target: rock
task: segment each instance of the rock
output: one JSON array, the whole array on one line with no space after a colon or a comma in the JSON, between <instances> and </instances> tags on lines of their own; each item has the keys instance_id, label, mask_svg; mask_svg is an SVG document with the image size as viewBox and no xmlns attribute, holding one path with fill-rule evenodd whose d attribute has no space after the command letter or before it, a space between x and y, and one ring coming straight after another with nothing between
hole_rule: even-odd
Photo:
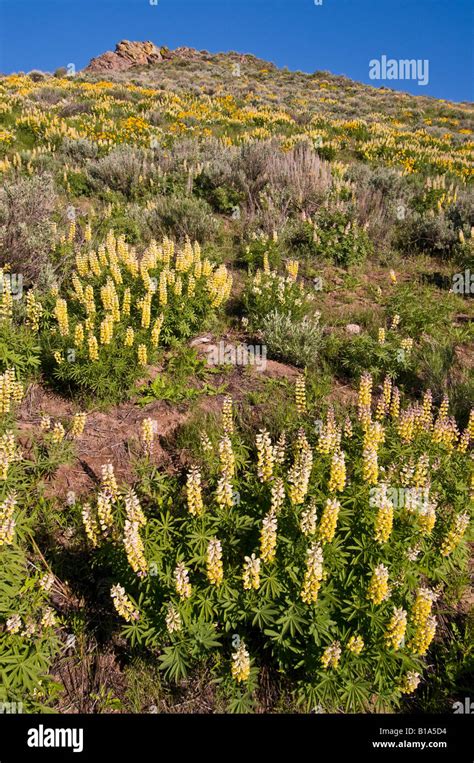
<instances>
[{"instance_id":1,"label":"rock","mask_svg":"<svg viewBox=\"0 0 474 763\"><path fill-rule=\"evenodd\" d=\"M92 59L84 71L89 72L120 71L124 71L136 66L145 66L163 61L163 56L161 50L150 41L140 42L132 42L127 40L123 40L117 44L114 52L108 51L95 58Z\"/></svg>"},{"instance_id":2,"label":"rock","mask_svg":"<svg viewBox=\"0 0 474 763\"><path fill-rule=\"evenodd\" d=\"M204 344L208 344L211 342L211 338L206 336L202 336L194 339L190 342L190 347L198 347Z\"/></svg>"},{"instance_id":3,"label":"rock","mask_svg":"<svg viewBox=\"0 0 474 763\"><path fill-rule=\"evenodd\" d=\"M345 328L346 332L353 335L357 335L361 333L361 326L358 324L347 324Z\"/></svg>"}]
</instances>

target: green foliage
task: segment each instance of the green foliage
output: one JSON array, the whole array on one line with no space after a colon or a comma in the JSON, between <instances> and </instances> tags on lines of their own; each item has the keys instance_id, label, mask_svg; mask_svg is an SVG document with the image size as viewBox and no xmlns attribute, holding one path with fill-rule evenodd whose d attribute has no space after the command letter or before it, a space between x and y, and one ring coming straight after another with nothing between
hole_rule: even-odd
<instances>
[{"instance_id":1,"label":"green foliage","mask_svg":"<svg viewBox=\"0 0 474 763\"><path fill-rule=\"evenodd\" d=\"M219 369L210 366L198 356L197 352L191 348L177 345L176 349L167 360L165 372L157 375L155 379L144 388L139 390L140 394L139 402L144 405L159 399L174 403L180 403L194 400L203 395L213 395L222 394L225 390L225 384L215 388L208 382L208 378L214 374L219 373Z\"/></svg>"},{"instance_id":2,"label":"green foliage","mask_svg":"<svg viewBox=\"0 0 474 763\"><path fill-rule=\"evenodd\" d=\"M52 473L67 458L68 448L54 444L47 436L42 443L33 447L27 459L19 453L0 482L0 524L1 528L0 559L2 570L0 585L0 621L3 626L0 633L0 669L2 677L0 689L0 701L22 703L24 712L45 712L56 698L60 688L51 675L52 664L60 648L59 621L50 600L50 589L55 580L36 544L35 540L42 513L51 514L52 504L42 497L42 478ZM5 504L6 500L13 500L12 532L5 537ZM1 432L11 432L9 419L4 417L1 423Z\"/></svg>"},{"instance_id":3,"label":"green foliage","mask_svg":"<svg viewBox=\"0 0 474 763\"><path fill-rule=\"evenodd\" d=\"M280 314L278 310L273 310L263 318L261 326L261 335L269 357L284 361L300 367L313 367L317 365L322 336L318 315L314 318L306 316L300 320L295 320L288 314Z\"/></svg>"},{"instance_id":4,"label":"green foliage","mask_svg":"<svg viewBox=\"0 0 474 763\"><path fill-rule=\"evenodd\" d=\"M17 372L18 377L22 380L29 380L37 371L40 365L40 357L41 349L36 336L24 326L20 326L8 320L0 320L0 373L11 367L15 367Z\"/></svg>"},{"instance_id":5,"label":"green foliage","mask_svg":"<svg viewBox=\"0 0 474 763\"><path fill-rule=\"evenodd\" d=\"M392 486L404 485L406 465L423 455L437 468L431 471L433 492L437 497L435 529L426 529L421 508L397 500L393 505L393 529L384 543L374 538L379 508L375 483L364 476L363 442L369 437L356 422L353 435L342 436L348 474L343 490L335 493L329 486L332 456L322 446L313 462L308 485L301 498L295 498L293 469L309 445L301 431L287 447L281 463L273 463L273 480L266 480L248 457L249 448L236 433L231 437L237 470L232 480L233 505L223 503L216 488L222 470L215 450L203 473L203 509L192 515L194 503L174 481L150 478L135 486L148 519L142 530L147 572L136 575L130 567L136 557L122 540L125 519L131 517L123 496L114 503L113 533L98 538L97 566L114 571L113 580L122 585L131 604L140 613L121 628L132 649L144 647L159 655L160 667L168 684L185 681L198 666L206 665L217 679L233 713L252 711L258 670L262 666L292 679L296 700L306 711L320 706L327 711L363 712L374 709L394 710L400 704L402 679L408 671L422 672L425 661L410 644L417 627L411 616L416 591L427 584L442 590L466 560L465 542L446 557L441 556L441 545L456 515L466 510L469 458L434 442L429 432L421 430L412 442L402 441L395 425L385 420L385 439L379 453L379 469L384 468ZM274 559L266 556L262 522L274 505L271 488L278 477L284 489L282 504L274 510L278 529ZM317 600L307 603L302 596L310 549L322 548L323 571ZM386 645L385 636L394 606L406 609L409 614L406 640L396 649ZM390 590L377 605L368 599L368 587L376 567L383 563L388 569ZM241 684L229 677L231 658L243 643L250 656L251 673ZM209 543L217 538L222 546L223 580L217 586L209 575ZM243 571L252 553L261 559L256 587L243 585ZM320 515L327 510L328 496L341 503L334 535ZM321 661L327 647L337 644L342 650L336 667L326 668ZM176 583L179 563L188 571L191 588L185 594ZM347 649L350 636L361 636L365 645L358 656ZM304 513L314 505L319 519L311 530L304 523ZM299 423L309 424L310 415Z\"/></svg>"},{"instance_id":6,"label":"green foliage","mask_svg":"<svg viewBox=\"0 0 474 763\"><path fill-rule=\"evenodd\" d=\"M367 369L378 381L388 374L396 378L405 376L414 365L412 353L402 347L402 338L396 331L388 331L385 342L381 344L378 339L367 333L351 336L335 334L329 335L323 343L322 353L336 374L351 378L357 378Z\"/></svg>"},{"instance_id":7,"label":"green foliage","mask_svg":"<svg viewBox=\"0 0 474 763\"><path fill-rule=\"evenodd\" d=\"M338 211L326 210L318 215L314 231L316 249L315 254L323 257L341 267L349 267L360 264L373 253L373 245L366 231L359 226L348 214Z\"/></svg>"},{"instance_id":8,"label":"green foliage","mask_svg":"<svg viewBox=\"0 0 474 763\"><path fill-rule=\"evenodd\" d=\"M289 276L280 275L275 271L265 272L259 269L254 277L249 277L243 296L244 308L252 329L256 330L260 329L262 322L267 315L276 309L280 315L288 316L295 321L301 321L313 308L316 295L305 288L303 283Z\"/></svg>"},{"instance_id":9,"label":"green foliage","mask_svg":"<svg viewBox=\"0 0 474 763\"><path fill-rule=\"evenodd\" d=\"M69 391L95 395L98 399L113 401L122 399L137 380L146 376L146 366L156 360L159 340L165 344L191 336L226 298L232 280L223 266L219 271L207 260L202 264L198 244L194 249L188 240L184 252L176 252L177 264L175 269L154 241L146 252L140 269L134 252L129 251L122 237L117 240L111 232L107 238L108 256L105 245L99 248L101 260L95 255L79 254L76 259L81 273L73 272L72 283L64 286L61 298L54 289L43 301L40 335L43 370L48 379L58 386ZM169 259L174 253L173 244L168 240L163 243ZM121 253L121 262L115 253L116 245ZM200 270L193 275L195 259ZM62 324L57 317L64 314ZM185 266L179 264L180 257Z\"/></svg>"}]
</instances>

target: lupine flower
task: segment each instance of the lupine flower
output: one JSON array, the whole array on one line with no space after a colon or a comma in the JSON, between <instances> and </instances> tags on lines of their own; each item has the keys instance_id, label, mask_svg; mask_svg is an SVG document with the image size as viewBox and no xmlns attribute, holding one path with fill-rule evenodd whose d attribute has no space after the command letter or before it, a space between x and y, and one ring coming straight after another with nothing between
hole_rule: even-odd
<instances>
[{"instance_id":1,"label":"lupine flower","mask_svg":"<svg viewBox=\"0 0 474 763\"><path fill-rule=\"evenodd\" d=\"M21 617L17 614L16 614L7 619L6 624L6 630L13 635L17 634L21 630L22 624Z\"/></svg>"},{"instance_id":2,"label":"lupine flower","mask_svg":"<svg viewBox=\"0 0 474 763\"><path fill-rule=\"evenodd\" d=\"M303 414L307 411L306 394L306 389L305 380L303 376L299 375L296 380L295 385L295 399L297 410L299 414Z\"/></svg>"},{"instance_id":3,"label":"lupine flower","mask_svg":"<svg viewBox=\"0 0 474 763\"><path fill-rule=\"evenodd\" d=\"M390 415L393 420L398 419L400 412L400 393L398 388L394 386L392 392L392 396L390 406Z\"/></svg>"},{"instance_id":4,"label":"lupine flower","mask_svg":"<svg viewBox=\"0 0 474 763\"><path fill-rule=\"evenodd\" d=\"M451 526L447 534L442 540L440 549L441 555L445 557L450 555L460 542L462 539L469 524L469 516L466 512L455 516Z\"/></svg>"},{"instance_id":5,"label":"lupine flower","mask_svg":"<svg viewBox=\"0 0 474 763\"><path fill-rule=\"evenodd\" d=\"M425 655L435 635L437 623L436 617L430 615L423 623L418 626L410 641L409 646L410 650L419 656Z\"/></svg>"},{"instance_id":6,"label":"lupine flower","mask_svg":"<svg viewBox=\"0 0 474 763\"><path fill-rule=\"evenodd\" d=\"M232 655L232 659L231 672L232 676L237 683L241 683L248 680L250 673L250 655L243 640L240 640L238 646Z\"/></svg>"},{"instance_id":7,"label":"lupine flower","mask_svg":"<svg viewBox=\"0 0 474 763\"><path fill-rule=\"evenodd\" d=\"M286 262L285 266L288 274L292 281L296 281L298 275L299 265L298 260L291 259Z\"/></svg>"},{"instance_id":8,"label":"lupine flower","mask_svg":"<svg viewBox=\"0 0 474 763\"><path fill-rule=\"evenodd\" d=\"M243 586L246 591L252 589L257 590L260 586L260 575L261 559L256 557L255 553L251 553L253 555L244 557L243 580Z\"/></svg>"},{"instance_id":9,"label":"lupine flower","mask_svg":"<svg viewBox=\"0 0 474 763\"><path fill-rule=\"evenodd\" d=\"M169 633L177 632L181 630L182 626L182 621L179 613L175 606L172 603L168 603L167 607L167 611L165 619L167 629Z\"/></svg>"},{"instance_id":10,"label":"lupine flower","mask_svg":"<svg viewBox=\"0 0 474 763\"><path fill-rule=\"evenodd\" d=\"M128 622L132 622L139 619L139 611L136 609L126 593L124 588L121 585L117 584L111 587L111 596L116 610L120 616Z\"/></svg>"},{"instance_id":11,"label":"lupine flower","mask_svg":"<svg viewBox=\"0 0 474 763\"><path fill-rule=\"evenodd\" d=\"M329 668L337 669L340 659L342 651L339 641L335 641L325 649L321 658L321 663L325 669Z\"/></svg>"},{"instance_id":12,"label":"lupine flower","mask_svg":"<svg viewBox=\"0 0 474 763\"><path fill-rule=\"evenodd\" d=\"M53 627L57 624L56 617L54 610L50 607L46 607L43 613L41 620L41 626L46 628Z\"/></svg>"},{"instance_id":13,"label":"lupine flower","mask_svg":"<svg viewBox=\"0 0 474 763\"><path fill-rule=\"evenodd\" d=\"M384 564L379 564L375 569L372 575L367 591L367 599L377 605L381 603L389 596L388 575L388 570Z\"/></svg>"},{"instance_id":14,"label":"lupine flower","mask_svg":"<svg viewBox=\"0 0 474 763\"><path fill-rule=\"evenodd\" d=\"M333 540L337 526L337 522L341 506L339 502L335 499L327 499L321 518L319 529L319 537L322 543L329 542Z\"/></svg>"},{"instance_id":15,"label":"lupine flower","mask_svg":"<svg viewBox=\"0 0 474 763\"><path fill-rule=\"evenodd\" d=\"M43 314L43 308L40 302L37 301L32 291L28 291L26 298L26 313L27 321L31 327L34 332L39 332L39 322Z\"/></svg>"},{"instance_id":16,"label":"lupine flower","mask_svg":"<svg viewBox=\"0 0 474 763\"><path fill-rule=\"evenodd\" d=\"M73 438L79 438L82 436L85 426L87 418L87 413L76 413L73 418L72 424L70 432Z\"/></svg>"},{"instance_id":17,"label":"lupine flower","mask_svg":"<svg viewBox=\"0 0 474 763\"><path fill-rule=\"evenodd\" d=\"M370 415L372 396L372 388L373 382L371 374L365 372L361 377L358 396L358 414L361 421L363 422L370 419Z\"/></svg>"},{"instance_id":18,"label":"lupine flower","mask_svg":"<svg viewBox=\"0 0 474 763\"><path fill-rule=\"evenodd\" d=\"M317 600L320 587L323 576L323 552L320 543L316 542L311 545L307 551L306 568L302 589L300 595L301 599L307 604L314 604Z\"/></svg>"},{"instance_id":19,"label":"lupine flower","mask_svg":"<svg viewBox=\"0 0 474 763\"><path fill-rule=\"evenodd\" d=\"M210 453L214 450L213 449L212 443L209 437L206 433L201 433L200 438L201 446L204 452Z\"/></svg>"},{"instance_id":20,"label":"lupine flower","mask_svg":"<svg viewBox=\"0 0 474 763\"><path fill-rule=\"evenodd\" d=\"M227 435L231 435L234 431L233 414L233 404L232 397L226 396L223 401L222 412L222 421L224 433Z\"/></svg>"},{"instance_id":21,"label":"lupine flower","mask_svg":"<svg viewBox=\"0 0 474 763\"><path fill-rule=\"evenodd\" d=\"M226 435L221 440L219 444L219 455L221 471L222 475L228 477L229 479L233 477L235 473L235 459L232 448L232 444L230 438Z\"/></svg>"},{"instance_id":22,"label":"lupine flower","mask_svg":"<svg viewBox=\"0 0 474 763\"><path fill-rule=\"evenodd\" d=\"M91 333L88 338L88 345L89 359L93 361L98 360L99 356L98 345L96 337Z\"/></svg>"},{"instance_id":23,"label":"lupine flower","mask_svg":"<svg viewBox=\"0 0 474 763\"><path fill-rule=\"evenodd\" d=\"M277 515L280 511L282 506L285 498L285 492L283 480L281 478L277 478L272 482L271 491L271 511Z\"/></svg>"},{"instance_id":24,"label":"lupine flower","mask_svg":"<svg viewBox=\"0 0 474 763\"><path fill-rule=\"evenodd\" d=\"M394 607L393 614L387 627L384 637L387 646L397 649L403 645L404 641L407 624L407 612L402 608Z\"/></svg>"},{"instance_id":25,"label":"lupine flower","mask_svg":"<svg viewBox=\"0 0 474 763\"><path fill-rule=\"evenodd\" d=\"M39 581L39 585L42 590L49 592L51 589L55 581L55 577L52 573L48 572L43 575Z\"/></svg>"},{"instance_id":26,"label":"lupine flower","mask_svg":"<svg viewBox=\"0 0 474 763\"><path fill-rule=\"evenodd\" d=\"M15 494L12 494L4 500L0 506L0 547L3 545L10 545L13 543L15 528L14 510L17 503Z\"/></svg>"},{"instance_id":27,"label":"lupine flower","mask_svg":"<svg viewBox=\"0 0 474 763\"><path fill-rule=\"evenodd\" d=\"M370 485L376 485L378 478L378 461L377 452L374 447L366 447L363 452L363 481Z\"/></svg>"},{"instance_id":28,"label":"lupine flower","mask_svg":"<svg viewBox=\"0 0 474 763\"><path fill-rule=\"evenodd\" d=\"M363 638L359 635L352 635L349 639L347 645L347 649L351 652L356 655L360 655L363 650L365 645Z\"/></svg>"},{"instance_id":29,"label":"lupine flower","mask_svg":"<svg viewBox=\"0 0 474 763\"><path fill-rule=\"evenodd\" d=\"M400 691L404 694L410 694L414 692L418 686L420 682L421 678L419 673L414 671L408 671L406 675L404 676L400 685Z\"/></svg>"},{"instance_id":30,"label":"lupine flower","mask_svg":"<svg viewBox=\"0 0 474 763\"><path fill-rule=\"evenodd\" d=\"M114 471L113 465L110 463L108 463L101 466L101 483L103 490L107 492L110 496L113 501L117 500L119 495L118 487L115 476Z\"/></svg>"},{"instance_id":31,"label":"lupine flower","mask_svg":"<svg viewBox=\"0 0 474 763\"><path fill-rule=\"evenodd\" d=\"M145 526L146 522L146 518L140 505L138 497L133 489L130 489L125 496L125 506L127 518L132 522L136 522L140 526Z\"/></svg>"},{"instance_id":32,"label":"lupine flower","mask_svg":"<svg viewBox=\"0 0 474 763\"><path fill-rule=\"evenodd\" d=\"M216 539L211 539L208 544L206 560L207 574L208 580L214 585L219 586L223 579L222 548L221 542Z\"/></svg>"},{"instance_id":33,"label":"lupine flower","mask_svg":"<svg viewBox=\"0 0 474 763\"><path fill-rule=\"evenodd\" d=\"M417 654L421 655L425 654L434 636L436 628L436 619L431 614L432 604L436 597L434 592L424 587L420 587L417 592L416 598L412 610L411 617L415 630L409 645L410 650Z\"/></svg>"},{"instance_id":34,"label":"lupine flower","mask_svg":"<svg viewBox=\"0 0 474 763\"><path fill-rule=\"evenodd\" d=\"M60 422L56 422L53 427L51 434L51 439L54 444L57 444L61 443L65 436L65 431L64 426Z\"/></svg>"},{"instance_id":35,"label":"lupine flower","mask_svg":"<svg viewBox=\"0 0 474 763\"><path fill-rule=\"evenodd\" d=\"M275 558L277 539L277 518L274 511L270 510L263 519L260 537L260 553L261 559L265 562L272 562Z\"/></svg>"},{"instance_id":36,"label":"lupine flower","mask_svg":"<svg viewBox=\"0 0 474 763\"><path fill-rule=\"evenodd\" d=\"M137 522L126 519L124 527L124 533L123 542L125 549L127 559L133 571L140 577L145 577L148 572L148 565L144 553L144 545L139 533L140 524Z\"/></svg>"},{"instance_id":37,"label":"lupine flower","mask_svg":"<svg viewBox=\"0 0 474 763\"><path fill-rule=\"evenodd\" d=\"M256 436L257 460L257 471L258 475L263 482L267 482L272 478L274 465L274 451L269 434L266 430L261 430Z\"/></svg>"},{"instance_id":38,"label":"lupine flower","mask_svg":"<svg viewBox=\"0 0 474 763\"><path fill-rule=\"evenodd\" d=\"M4 434L0 436L0 480L6 480L8 475L8 471L11 464L18 461L22 458L21 454L17 447L13 431L7 430Z\"/></svg>"},{"instance_id":39,"label":"lupine flower","mask_svg":"<svg viewBox=\"0 0 474 763\"><path fill-rule=\"evenodd\" d=\"M83 505L82 514L82 518L85 531L87 536L91 542L93 547L97 547L99 543L100 529L98 522L93 514L91 505L87 503Z\"/></svg>"},{"instance_id":40,"label":"lupine flower","mask_svg":"<svg viewBox=\"0 0 474 763\"><path fill-rule=\"evenodd\" d=\"M155 424L151 418L144 418L141 423L141 437L146 453L149 454L151 453L153 443L154 435Z\"/></svg>"},{"instance_id":41,"label":"lupine flower","mask_svg":"<svg viewBox=\"0 0 474 763\"><path fill-rule=\"evenodd\" d=\"M64 337L69 335L69 325L68 316L67 303L65 299L58 298L55 307L53 311L57 321L60 334Z\"/></svg>"},{"instance_id":42,"label":"lupine flower","mask_svg":"<svg viewBox=\"0 0 474 763\"><path fill-rule=\"evenodd\" d=\"M275 463L280 464L284 463L286 452L286 436L284 431L279 437L274 447L274 457Z\"/></svg>"},{"instance_id":43,"label":"lupine flower","mask_svg":"<svg viewBox=\"0 0 474 763\"><path fill-rule=\"evenodd\" d=\"M311 499L308 507L302 510L300 517L300 528L303 534L307 536L314 535L316 531L317 513L317 509L315 500Z\"/></svg>"},{"instance_id":44,"label":"lupine flower","mask_svg":"<svg viewBox=\"0 0 474 763\"><path fill-rule=\"evenodd\" d=\"M333 410L331 406L328 411L326 421L320 428L319 437L317 448L318 452L325 454L329 454L339 449L341 440L341 433L336 424Z\"/></svg>"},{"instance_id":45,"label":"lupine flower","mask_svg":"<svg viewBox=\"0 0 474 763\"><path fill-rule=\"evenodd\" d=\"M148 361L147 349L145 344L139 344L138 347L137 351L137 355L138 361L141 366L143 366L147 365Z\"/></svg>"},{"instance_id":46,"label":"lupine flower","mask_svg":"<svg viewBox=\"0 0 474 763\"><path fill-rule=\"evenodd\" d=\"M341 492L344 490L346 479L345 457L343 451L337 451L333 453L331 464L331 469L328 487L330 492Z\"/></svg>"},{"instance_id":47,"label":"lupine flower","mask_svg":"<svg viewBox=\"0 0 474 763\"><path fill-rule=\"evenodd\" d=\"M201 516L204 510L203 499L202 501L201 478L201 474L199 469L195 466L193 466L188 473L186 487L188 509L191 515L196 516Z\"/></svg>"},{"instance_id":48,"label":"lupine flower","mask_svg":"<svg viewBox=\"0 0 474 763\"><path fill-rule=\"evenodd\" d=\"M311 475L313 461L313 457L311 449L304 435L301 435L297 451L294 462L288 473L289 493L290 502L294 505L299 505L303 502L308 491L309 480Z\"/></svg>"},{"instance_id":49,"label":"lupine flower","mask_svg":"<svg viewBox=\"0 0 474 763\"><path fill-rule=\"evenodd\" d=\"M192 593L192 587L189 581L189 572L185 567L184 563L180 562L177 565L174 571L175 587L178 594L183 600L190 597Z\"/></svg>"},{"instance_id":50,"label":"lupine flower","mask_svg":"<svg viewBox=\"0 0 474 763\"><path fill-rule=\"evenodd\" d=\"M225 474L219 478L216 490L216 501L218 505L222 508L226 508L230 509L233 505L233 489L231 481L229 477Z\"/></svg>"},{"instance_id":51,"label":"lupine flower","mask_svg":"<svg viewBox=\"0 0 474 763\"><path fill-rule=\"evenodd\" d=\"M431 534L436 521L436 504L431 501L422 504L418 511L418 524L423 535L427 536Z\"/></svg>"}]
</instances>

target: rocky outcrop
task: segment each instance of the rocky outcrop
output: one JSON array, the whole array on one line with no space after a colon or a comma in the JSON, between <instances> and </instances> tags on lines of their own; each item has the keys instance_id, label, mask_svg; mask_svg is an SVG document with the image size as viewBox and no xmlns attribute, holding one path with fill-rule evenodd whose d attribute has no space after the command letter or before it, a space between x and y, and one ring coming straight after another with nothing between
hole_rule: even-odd
<instances>
[{"instance_id":1,"label":"rocky outcrop","mask_svg":"<svg viewBox=\"0 0 474 763\"><path fill-rule=\"evenodd\" d=\"M123 40L117 44L114 52L108 51L95 58L92 59L84 71L87 72L98 73L112 71L124 71L137 66L145 66L157 63L163 60L167 55L167 50L164 48L159 48L149 41L141 42L131 42L127 40Z\"/></svg>"}]
</instances>

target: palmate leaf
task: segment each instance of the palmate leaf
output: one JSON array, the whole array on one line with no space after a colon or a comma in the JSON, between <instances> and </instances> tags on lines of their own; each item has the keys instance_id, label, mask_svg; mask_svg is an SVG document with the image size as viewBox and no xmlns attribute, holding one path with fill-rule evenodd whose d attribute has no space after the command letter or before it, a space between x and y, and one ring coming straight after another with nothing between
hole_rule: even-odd
<instances>
[{"instance_id":1,"label":"palmate leaf","mask_svg":"<svg viewBox=\"0 0 474 763\"><path fill-rule=\"evenodd\" d=\"M296 604L289 603L288 609L286 611L277 621L277 625L282 625L280 633L282 639L288 632L291 637L293 637L298 633L302 634L308 624L308 620L305 616L303 608Z\"/></svg>"},{"instance_id":2,"label":"palmate leaf","mask_svg":"<svg viewBox=\"0 0 474 763\"><path fill-rule=\"evenodd\" d=\"M261 582L260 590L263 596L267 597L271 599L276 599L284 589L283 585L279 582L278 577L276 571L272 571L269 575L262 575Z\"/></svg>"},{"instance_id":3,"label":"palmate leaf","mask_svg":"<svg viewBox=\"0 0 474 763\"><path fill-rule=\"evenodd\" d=\"M165 647L162 655L159 656L160 665L159 669L163 671L167 680L177 683L188 676L189 670L191 663L185 644L181 641L172 645Z\"/></svg>"},{"instance_id":4,"label":"palmate leaf","mask_svg":"<svg viewBox=\"0 0 474 763\"><path fill-rule=\"evenodd\" d=\"M205 623L199 622L192 625L189 629L190 638L192 643L206 650L221 646L220 635L216 633L216 631L214 623Z\"/></svg>"},{"instance_id":5,"label":"palmate leaf","mask_svg":"<svg viewBox=\"0 0 474 763\"><path fill-rule=\"evenodd\" d=\"M265 626L271 625L274 621L274 617L278 614L278 610L270 604L262 604L261 606L257 606L252 609L254 616L252 620L252 625L258 627L263 630Z\"/></svg>"},{"instance_id":6,"label":"palmate leaf","mask_svg":"<svg viewBox=\"0 0 474 763\"><path fill-rule=\"evenodd\" d=\"M365 712L368 708L370 697L370 688L369 684L358 679L357 682L349 681L341 695L341 699L345 704L345 708L346 712Z\"/></svg>"}]
</instances>

